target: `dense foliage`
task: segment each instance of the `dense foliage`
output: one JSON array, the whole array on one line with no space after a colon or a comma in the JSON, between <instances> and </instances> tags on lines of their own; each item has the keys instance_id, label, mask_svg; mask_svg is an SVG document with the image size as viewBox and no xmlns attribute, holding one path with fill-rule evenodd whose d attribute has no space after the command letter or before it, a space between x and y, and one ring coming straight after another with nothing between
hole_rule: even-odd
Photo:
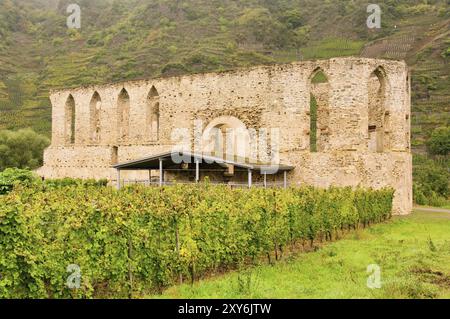
<instances>
[{"instance_id":1,"label":"dense foliage","mask_svg":"<svg viewBox=\"0 0 450 319\"><path fill-rule=\"evenodd\" d=\"M427 146L430 154L435 155L439 155L446 156L450 154L450 126L445 127L440 127L435 129L431 135L431 136L427 143Z\"/></svg>"},{"instance_id":2,"label":"dense foliage","mask_svg":"<svg viewBox=\"0 0 450 319\"><path fill-rule=\"evenodd\" d=\"M12 191L16 187L24 186L29 187L40 187L44 186L48 189L64 188L69 186L92 187L102 187L107 186L108 182L107 180L100 180L88 179L84 180L80 179L65 178L61 179L48 179L43 181L38 175L28 170L13 168L8 168L1 172L0 173L0 195L6 194Z\"/></svg>"},{"instance_id":3,"label":"dense foliage","mask_svg":"<svg viewBox=\"0 0 450 319\"><path fill-rule=\"evenodd\" d=\"M413 175L414 185L413 183L414 200L417 204L435 206L441 206L448 205L450 196L450 160L447 158L434 159L419 155L415 155L413 159L414 166Z\"/></svg>"},{"instance_id":4,"label":"dense foliage","mask_svg":"<svg viewBox=\"0 0 450 319\"><path fill-rule=\"evenodd\" d=\"M38 176L28 170L12 168L9 168L4 170L4 171L0 173L0 195L3 195L13 190L14 186L20 185L23 186L29 186L37 184L40 180Z\"/></svg>"},{"instance_id":5,"label":"dense foliage","mask_svg":"<svg viewBox=\"0 0 450 319\"><path fill-rule=\"evenodd\" d=\"M311 245L320 238L332 239L338 231L385 220L391 216L393 190L358 190L332 188L327 190L308 188L281 190L264 189L238 190L205 184L197 186L177 186L166 188L127 188L117 191L108 187L73 186L54 188L46 185L18 188L0 198L0 298L9 298L120 297L136 296L142 293L160 291L165 287L181 280L191 281L210 273L262 261L261 256L270 260L279 259L289 246L301 243ZM66 285L73 269L68 265L79 265L81 273L80 288L70 290Z\"/></svg>"},{"instance_id":6,"label":"dense foliage","mask_svg":"<svg viewBox=\"0 0 450 319\"><path fill-rule=\"evenodd\" d=\"M49 139L46 137L37 133L30 129L24 129L17 131L10 131L6 130L0 131L0 172L6 168L16 167L23 169L34 169L43 165L43 154L44 150L50 143Z\"/></svg>"},{"instance_id":7,"label":"dense foliage","mask_svg":"<svg viewBox=\"0 0 450 319\"><path fill-rule=\"evenodd\" d=\"M91 179L79 179L67 178L63 178L61 179L47 179L43 181L43 183L47 188L51 188L55 189L58 188L62 188L70 186L90 187L104 187L108 185L108 180L104 179L99 180Z\"/></svg>"}]
</instances>

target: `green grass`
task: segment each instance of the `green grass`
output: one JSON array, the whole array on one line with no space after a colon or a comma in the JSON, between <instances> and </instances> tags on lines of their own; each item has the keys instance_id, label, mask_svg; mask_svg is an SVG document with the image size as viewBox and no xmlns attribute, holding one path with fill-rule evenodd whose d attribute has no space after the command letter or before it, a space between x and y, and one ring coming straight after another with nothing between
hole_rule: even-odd
<instances>
[{"instance_id":1,"label":"green grass","mask_svg":"<svg viewBox=\"0 0 450 319\"><path fill-rule=\"evenodd\" d=\"M214 277L197 282L192 286L188 284L169 288L160 296L151 296L155 298L315 298L450 298L450 214L415 212L408 217L396 217L390 222L348 234L342 240L326 245L314 252L292 255L275 265L263 265ZM367 267L370 263L381 266L381 279L382 285L380 289L369 289L366 284L368 278Z\"/></svg>"}]
</instances>

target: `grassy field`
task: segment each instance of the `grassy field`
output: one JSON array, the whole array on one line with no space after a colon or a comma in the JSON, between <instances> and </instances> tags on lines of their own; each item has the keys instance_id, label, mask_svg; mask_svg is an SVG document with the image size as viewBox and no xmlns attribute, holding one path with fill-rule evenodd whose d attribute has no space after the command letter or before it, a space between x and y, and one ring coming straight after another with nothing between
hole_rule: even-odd
<instances>
[{"instance_id":1,"label":"grassy field","mask_svg":"<svg viewBox=\"0 0 450 319\"><path fill-rule=\"evenodd\" d=\"M192 286L187 284L170 288L164 292L162 298L343 298L450 298L450 213L428 213L416 211L408 217L395 217L392 221L349 234L339 241L326 245L314 252L293 255L273 266L260 266L238 272L234 272L201 281ZM381 269L381 289L368 289L367 282L369 275L366 268L370 264L378 264Z\"/></svg>"}]
</instances>

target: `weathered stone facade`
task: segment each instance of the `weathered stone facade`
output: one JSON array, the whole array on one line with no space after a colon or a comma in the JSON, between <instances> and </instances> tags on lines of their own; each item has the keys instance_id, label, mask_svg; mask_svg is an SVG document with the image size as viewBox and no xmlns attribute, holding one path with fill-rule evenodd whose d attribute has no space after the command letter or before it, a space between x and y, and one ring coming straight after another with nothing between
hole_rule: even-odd
<instances>
[{"instance_id":1,"label":"weathered stone facade","mask_svg":"<svg viewBox=\"0 0 450 319\"><path fill-rule=\"evenodd\" d=\"M280 128L280 160L297 168L287 176L291 185L309 184L321 187L336 186L393 187L396 191L394 203L395 214L408 214L412 209L412 159L410 149L410 84L407 65L403 62L350 57L316 61L298 62L284 65L264 66L225 72L146 80L62 90L51 92L53 111L52 145L45 151L44 166L38 172L46 178L74 177L79 178L107 178L113 182L116 177L112 164L136 159L170 150L177 141L171 139L174 128L194 129L194 120L201 120L206 128L212 121L215 125L228 124L229 119L238 121L248 128ZM317 105L315 139L316 149L311 151L312 117L311 102L313 95ZM312 79L320 72L326 78L316 84Z\"/></svg>"}]
</instances>

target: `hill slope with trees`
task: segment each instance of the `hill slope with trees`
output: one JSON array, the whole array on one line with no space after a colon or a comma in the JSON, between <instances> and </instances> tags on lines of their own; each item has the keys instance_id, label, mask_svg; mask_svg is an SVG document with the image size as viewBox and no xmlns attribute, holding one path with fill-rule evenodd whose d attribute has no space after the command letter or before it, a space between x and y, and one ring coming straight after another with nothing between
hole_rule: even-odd
<instances>
[{"instance_id":1,"label":"hill slope with trees","mask_svg":"<svg viewBox=\"0 0 450 319\"><path fill-rule=\"evenodd\" d=\"M81 30L67 29L67 7L73 0L4 0L0 4L0 128L14 129L30 127L49 136L51 111L48 95L50 89L141 78L230 69L243 66L350 55L405 59L413 70L414 114L413 140L415 148L421 148L435 127L448 125L450 104L449 87L449 28L450 18L448 1L380 1L382 12L382 29L376 30L366 28L367 6L366 1L264 0L193 0L189 1L163 0L79 0L82 16Z\"/></svg>"}]
</instances>

